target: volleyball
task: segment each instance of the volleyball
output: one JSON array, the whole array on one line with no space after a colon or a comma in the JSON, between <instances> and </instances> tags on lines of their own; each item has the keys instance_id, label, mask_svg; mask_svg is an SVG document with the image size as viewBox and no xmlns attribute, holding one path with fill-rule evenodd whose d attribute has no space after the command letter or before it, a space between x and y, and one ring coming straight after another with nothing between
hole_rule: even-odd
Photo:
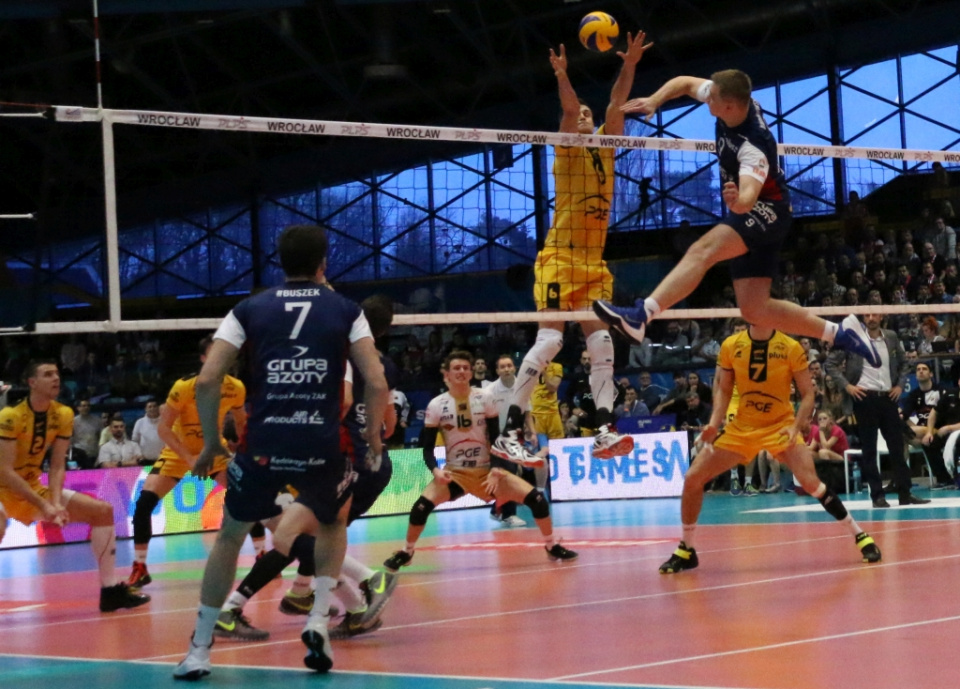
<instances>
[{"instance_id":1,"label":"volleyball","mask_svg":"<svg viewBox=\"0 0 960 689\"><path fill-rule=\"evenodd\" d=\"M612 49L619 34L619 28L616 20L609 14L597 11L586 14L580 22L579 35L580 41L587 49L598 52L605 52Z\"/></svg>"}]
</instances>

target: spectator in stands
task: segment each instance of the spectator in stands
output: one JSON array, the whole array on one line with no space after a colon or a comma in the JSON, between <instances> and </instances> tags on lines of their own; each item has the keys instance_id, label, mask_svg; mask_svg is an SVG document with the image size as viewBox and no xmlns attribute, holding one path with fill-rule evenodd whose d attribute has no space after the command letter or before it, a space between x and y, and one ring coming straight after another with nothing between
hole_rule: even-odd
<instances>
[{"instance_id":1,"label":"spectator in stands","mask_svg":"<svg viewBox=\"0 0 960 689\"><path fill-rule=\"evenodd\" d=\"M703 404L708 405L712 404L712 388L701 380L699 373L692 371L687 374L687 387L690 392L696 392Z\"/></svg>"},{"instance_id":2,"label":"spectator in stands","mask_svg":"<svg viewBox=\"0 0 960 689\"><path fill-rule=\"evenodd\" d=\"M628 358L628 366L631 368L648 368L652 365L653 359L653 351L654 347L651 338L645 334L642 343L638 344L631 341Z\"/></svg>"},{"instance_id":3,"label":"spectator in stands","mask_svg":"<svg viewBox=\"0 0 960 689\"><path fill-rule=\"evenodd\" d=\"M77 413L74 419L73 428L73 434L71 439L72 455L72 460L76 462L80 468L91 468L95 465L99 451L99 439L102 428L101 419L91 413L91 405L89 399L81 399L77 404Z\"/></svg>"},{"instance_id":4,"label":"spectator in stands","mask_svg":"<svg viewBox=\"0 0 960 689\"><path fill-rule=\"evenodd\" d=\"M639 389L637 389L638 399L646 405L651 410L656 409L659 405L667 391L663 387L652 384L652 377L650 371L641 371L638 377Z\"/></svg>"},{"instance_id":5,"label":"spectator in stands","mask_svg":"<svg viewBox=\"0 0 960 689\"><path fill-rule=\"evenodd\" d=\"M953 295L947 294L944 282L940 279L936 279L931 286L931 303L937 304L952 303L953 299Z\"/></svg>"},{"instance_id":6,"label":"spectator in stands","mask_svg":"<svg viewBox=\"0 0 960 689\"><path fill-rule=\"evenodd\" d=\"M849 447L847 436L841 427L837 425L831 411L824 408L817 415L817 425L812 425L808 439L808 445L814 453L815 458L820 460L843 461L843 454Z\"/></svg>"},{"instance_id":7,"label":"spectator in stands","mask_svg":"<svg viewBox=\"0 0 960 689\"><path fill-rule=\"evenodd\" d=\"M78 341L78 337L75 333L71 333L67 341L61 346L60 355L61 368L62 372L77 373L83 364L86 357L86 348L84 344Z\"/></svg>"},{"instance_id":8,"label":"spectator in stands","mask_svg":"<svg viewBox=\"0 0 960 689\"><path fill-rule=\"evenodd\" d=\"M139 463L142 458L142 451L136 443L126 438L125 422L120 414L115 414L110 421L110 440L100 447L97 462L97 467L106 468L135 465Z\"/></svg>"},{"instance_id":9,"label":"spectator in stands","mask_svg":"<svg viewBox=\"0 0 960 689\"><path fill-rule=\"evenodd\" d=\"M685 374L681 371L677 371L673 373L674 386L661 401L659 405L653 410L653 414L656 415L664 413L679 414L686 410L686 397L688 390L688 380Z\"/></svg>"},{"instance_id":10,"label":"spectator in stands","mask_svg":"<svg viewBox=\"0 0 960 689\"><path fill-rule=\"evenodd\" d=\"M575 438L583 436L579 429L579 418L573 415L569 403L565 401L561 401L558 405L558 409L561 417L561 421L563 425L566 438Z\"/></svg>"},{"instance_id":11,"label":"spectator in stands","mask_svg":"<svg viewBox=\"0 0 960 689\"><path fill-rule=\"evenodd\" d=\"M821 357L819 349L813 345L811 338L803 337L798 340L806 355L809 362L818 361Z\"/></svg>"},{"instance_id":12,"label":"spectator in stands","mask_svg":"<svg viewBox=\"0 0 960 689\"><path fill-rule=\"evenodd\" d=\"M839 425L847 432L851 421L850 414L851 410L849 398L831 375L825 374L823 380L823 391L820 408L829 411L835 423Z\"/></svg>"},{"instance_id":13,"label":"spectator in stands","mask_svg":"<svg viewBox=\"0 0 960 689\"><path fill-rule=\"evenodd\" d=\"M933 303L930 288L927 284L921 283L918 287L914 297L913 303L916 305L924 305Z\"/></svg>"},{"instance_id":14,"label":"spectator in stands","mask_svg":"<svg viewBox=\"0 0 960 689\"><path fill-rule=\"evenodd\" d=\"M99 452L99 447L101 447L112 438L110 425L111 424L112 416L109 412L103 411L100 416L101 422L101 429L98 448L98 454Z\"/></svg>"},{"instance_id":15,"label":"spectator in stands","mask_svg":"<svg viewBox=\"0 0 960 689\"><path fill-rule=\"evenodd\" d=\"M951 263L947 265L943 279L946 293L952 296L956 294L959 286L960 288L960 275L958 275L958 267L956 263Z\"/></svg>"},{"instance_id":16,"label":"spectator in stands","mask_svg":"<svg viewBox=\"0 0 960 689\"><path fill-rule=\"evenodd\" d=\"M882 305L884 302L882 295L879 289L873 288L868 291L866 301L866 305Z\"/></svg>"},{"instance_id":17,"label":"spectator in stands","mask_svg":"<svg viewBox=\"0 0 960 689\"><path fill-rule=\"evenodd\" d=\"M483 388L490 384L491 381L488 375L488 368L486 360L481 357L477 357L474 362L473 369L473 376L470 382L470 387Z\"/></svg>"},{"instance_id":18,"label":"spectator in stands","mask_svg":"<svg viewBox=\"0 0 960 689\"><path fill-rule=\"evenodd\" d=\"M627 386L625 390L625 399L623 403L615 407L613 414L615 421L619 421L621 418L628 417L650 416L650 409L641 401L638 398L637 390L632 386Z\"/></svg>"},{"instance_id":19,"label":"spectator in stands","mask_svg":"<svg viewBox=\"0 0 960 689\"><path fill-rule=\"evenodd\" d=\"M944 274L946 266L946 260L944 256L938 253L937 248L932 242L928 241L923 244L923 260L931 264L933 268L933 273L937 278ZM928 279L926 284L932 284L933 279Z\"/></svg>"},{"instance_id":20,"label":"spectator in stands","mask_svg":"<svg viewBox=\"0 0 960 689\"><path fill-rule=\"evenodd\" d=\"M666 367L689 362L689 341L686 336L682 334L679 320L670 320L667 324L665 335L654 351L653 363L656 368Z\"/></svg>"},{"instance_id":21,"label":"spectator in stands","mask_svg":"<svg viewBox=\"0 0 960 689\"><path fill-rule=\"evenodd\" d=\"M853 246L858 246L862 240L867 219L869 212L865 204L861 200L857 191L850 191L848 197L848 201L843 211L843 220L846 238L848 243Z\"/></svg>"},{"instance_id":22,"label":"spectator in stands","mask_svg":"<svg viewBox=\"0 0 960 689\"><path fill-rule=\"evenodd\" d=\"M157 430L160 418L160 412L159 405L156 399L149 399L145 405L145 415L135 422L131 440L141 448L142 462L151 464L157 460L164 446L164 442L160 439Z\"/></svg>"},{"instance_id":23,"label":"spectator in stands","mask_svg":"<svg viewBox=\"0 0 960 689\"><path fill-rule=\"evenodd\" d=\"M109 368L108 375L108 381L111 396L119 397L130 400L139 394L139 379L135 370L129 363L129 361L125 355L119 354L116 358L115 363Z\"/></svg>"},{"instance_id":24,"label":"spectator in stands","mask_svg":"<svg viewBox=\"0 0 960 689\"><path fill-rule=\"evenodd\" d=\"M815 279L808 279L805 283L804 287L798 298L802 306L820 306L825 295L818 287Z\"/></svg>"},{"instance_id":25,"label":"spectator in stands","mask_svg":"<svg viewBox=\"0 0 960 689\"><path fill-rule=\"evenodd\" d=\"M596 428L595 423L596 408L590 385L591 358L588 351L584 349L581 353L579 371L575 372L567 387L566 400L571 408L571 414L577 418L581 432L592 435L592 431Z\"/></svg>"},{"instance_id":26,"label":"spectator in stands","mask_svg":"<svg viewBox=\"0 0 960 689\"><path fill-rule=\"evenodd\" d=\"M156 353L148 350L142 354L142 358L137 365L137 374L139 385L139 393L145 395L158 395L164 392L163 370L156 360Z\"/></svg>"},{"instance_id":27,"label":"spectator in stands","mask_svg":"<svg viewBox=\"0 0 960 689\"><path fill-rule=\"evenodd\" d=\"M711 409L710 405L704 403L696 391L692 389L687 392L685 399L686 403L685 410L677 414L677 427L688 432L689 447L694 447L696 437L710 421Z\"/></svg>"},{"instance_id":28,"label":"spectator in stands","mask_svg":"<svg viewBox=\"0 0 960 689\"><path fill-rule=\"evenodd\" d=\"M827 274L823 292L832 296L834 300L842 299L846 291L846 287L838 282L838 277L836 272L832 272Z\"/></svg>"},{"instance_id":29,"label":"spectator in stands","mask_svg":"<svg viewBox=\"0 0 960 689\"><path fill-rule=\"evenodd\" d=\"M923 357L934 353L933 342L944 342L944 338L939 334L939 324L934 316L926 316L922 321L920 328L921 338L916 347L919 356Z\"/></svg>"},{"instance_id":30,"label":"spectator in stands","mask_svg":"<svg viewBox=\"0 0 960 689\"><path fill-rule=\"evenodd\" d=\"M843 304L845 306L859 306L859 293L856 287L849 287L846 292L844 297Z\"/></svg>"},{"instance_id":31,"label":"spectator in stands","mask_svg":"<svg viewBox=\"0 0 960 689\"><path fill-rule=\"evenodd\" d=\"M946 262L955 261L957 257L956 250L956 233L954 229L947 225L942 215L938 215L935 219L933 232L928 235L927 242L934 246L937 255L942 256Z\"/></svg>"},{"instance_id":32,"label":"spectator in stands","mask_svg":"<svg viewBox=\"0 0 960 689\"><path fill-rule=\"evenodd\" d=\"M934 463L935 458L945 460L952 459L954 474L953 480L956 486L960 489L960 472L956 448L957 442L947 449L947 444L951 435L960 430L960 393L956 390L945 390L941 392L939 400L928 418L926 432L922 440L923 444L932 450L928 455L931 460L931 467L937 476L938 486L943 487L941 478L949 477L944 468L944 477ZM950 456L945 458L945 450Z\"/></svg>"},{"instance_id":33,"label":"spectator in stands","mask_svg":"<svg viewBox=\"0 0 960 689\"><path fill-rule=\"evenodd\" d=\"M714 327L711 322L705 321L701 326L697 339L691 343L690 347L692 363L707 363L711 365L715 364L720 348L720 343L714 335Z\"/></svg>"},{"instance_id":34,"label":"spectator in stands","mask_svg":"<svg viewBox=\"0 0 960 689\"><path fill-rule=\"evenodd\" d=\"M105 393L109 390L106 372L105 368L101 364L96 352L88 350L85 361L77 372L77 381L83 395L90 397L94 397Z\"/></svg>"}]
</instances>

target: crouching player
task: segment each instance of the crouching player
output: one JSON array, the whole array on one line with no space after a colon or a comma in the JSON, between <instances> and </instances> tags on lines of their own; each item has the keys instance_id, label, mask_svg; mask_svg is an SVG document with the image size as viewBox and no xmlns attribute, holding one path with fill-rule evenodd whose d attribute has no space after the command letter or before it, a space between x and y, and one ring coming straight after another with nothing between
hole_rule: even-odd
<instances>
[{"instance_id":1,"label":"crouching player","mask_svg":"<svg viewBox=\"0 0 960 689\"><path fill-rule=\"evenodd\" d=\"M55 401L60 391L60 378L56 363L52 361L30 361L25 372L30 394L17 405L4 407L0 412L0 542L3 538L7 519L12 518L26 525L42 521L62 526L71 521L90 524L92 549L98 566L101 582L99 606L102 612L111 612L123 608L134 608L151 600L118 580L115 571L115 530L113 507L108 503L64 488L65 463L73 428L73 410ZM41 485L40 478L42 461L52 444L48 486Z\"/></svg>"},{"instance_id":2,"label":"crouching player","mask_svg":"<svg viewBox=\"0 0 960 689\"><path fill-rule=\"evenodd\" d=\"M490 468L490 444L498 438L500 430L497 408L492 398L479 389L470 387L473 357L469 352L454 350L445 358L442 367L449 391L431 400L426 410L424 431L421 436L424 461L434 476L411 510L405 548L397 551L384 562L384 568L394 572L411 563L417 540L424 529L428 516L437 505L458 499L468 492L486 502L495 499L499 502L515 501L529 506L544 538L547 555L552 560L575 560L579 555L560 544L553 534L548 503L542 493L521 478L500 468ZM442 432L446 453L446 467L439 469L434 455L434 445L438 429Z\"/></svg>"},{"instance_id":3,"label":"crouching player","mask_svg":"<svg viewBox=\"0 0 960 689\"><path fill-rule=\"evenodd\" d=\"M837 495L824 484L816 474L812 453L804 443L798 419L810 419L814 407L815 391L804 350L797 341L777 331L750 325L749 329L730 336L722 344L718 358L712 417L698 439L706 444L693 461L685 477L681 503L682 540L670 559L660 566L660 573L670 574L698 566L694 534L702 504L705 484L714 477L749 461L763 448L791 469L797 482L812 496L818 499L828 513L843 524L854 537L864 562L879 562L882 554L873 539L854 521ZM734 419L718 432L735 384L739 394L739 402ZM795 416L790 399L791 379L803 397Z\"/></svg>"}]
</instances>

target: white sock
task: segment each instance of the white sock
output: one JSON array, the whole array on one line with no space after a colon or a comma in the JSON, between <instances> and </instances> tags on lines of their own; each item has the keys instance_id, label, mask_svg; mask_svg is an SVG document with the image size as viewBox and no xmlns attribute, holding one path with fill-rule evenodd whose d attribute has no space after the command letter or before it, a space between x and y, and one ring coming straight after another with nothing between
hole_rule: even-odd
<instances>
[{"instance_id":1,"label":"white sock","mask_svg":"<svg viewBox=\"0 0 960 689\"><path fill-rule=\"evenodd\" d=\"M839 522L853 535L856 536L863 532L863 530L848 512L846 517Z\"/></svg>"},{"instance_id":2,"label":"white sock","mask_svg":"<svg viewBox=\"0 0 960 689\"><path fill-rule=\"evenodd\" d=\"M135 548L134 561L145 565L148 553L148 550L145 548L141 549L139 548Z\"/></svg>"},{"instance_id":3,"label":"white sock","mask_svg":"<svg viewBox=\"0 0 960 689\"><path fill-rule=\"evenodd\" d=\"M518 370L513 388L513 404L519 406L522 412L527 409L533 390L537 383L541 374L562 348L563 340L562 332L554 329L541 327L538 331L536 339L534 344L525 356Z\"/></svg>"},{"instance_id":4,"label":"white sock","mask_svg":"<svg viewBox=\"0 0 960 689\"><path fill-rule=\"evenodd\" d=\"M695 548L695 534L696 524L682 524L682 540L689 550Z\"/></svg>"},{"instance_id":5,"label":"white sock","mask_svg":"<svg viewBox=\"0 0 960 689\"><path fill-rule=\"evenodd\" d=\"M644 301L644 309L647 315L647 322L649 322L656 318L661 313L661 307L653 298L646 298Z\"/></svg>"},{"instance_id":6,"label":"white sock","mask_svg":"<svg viewBox=\"0 0 960 689\"><path fill-rule=\"evenodd\" d=\"M551 535L545 535L544 537L546 548L549 549L553 547L557 542L555 537L552 533Z\"/></svg>"},{"instance_id":7,"label":"white sock","mask_svg":"<svg viewBox=\"0 0 960 689\"><path fill-rule=\"evenodd\" d=\"M416 542L406 542L404 549L405 552L411 555L415 552L415 548Z\"/></svg>"},{"instance_id":8,"label":"white sock","mask_svg":"<svg viewBox=\"0 0 960 689\"><path fill-rule=\"evenodd\" d=\"M326 627L329 620L329 610L333 592L337 585L337 580L331 577L325 576L318 576L314 578L315 586L315 601L307 621L306 628Z\"/></svg>"},{"instance_id":9,"label":"white sock","mask_svg":"<svg viewBox=\"0 0 960 689\"><path fill-rule=\"evenodd\" d=\"M210 646L212 642L214 629L221 610L218 608L200 604L193 637L193 643L198 646Z\"/></svg>"},{"instance_id":10,"label":"white sock","mask_svg":"<svg viewBox=\"0 0 960 689\"><path fill-rule=\"evenodd\" d=\"M820 339L832 344L834 341L839 328L839 324L829 321L825 321L824 329Z\"/></svg>"},{"instance_id":11,"label":"white sock","mask_svg":"<svg viewBox=\"0 0 960 689\"><path fill-rule=\"evenodd\" d=\"M354 613L364 612L367 608L367 601L356 582L352 579L341 574L334 594L340 599L344 606L345 612Z\"/></svg>"},{"instance_id":12,"label":"white sock","mask_svg":"<svg viewBox=\"0 0 960 689\"><path fill-rule=\"evenodd\" d=\"M264 553L265 549L265 536L260 538L251 538L254 548L256 557Z\"/></svg>"},{"instance_id":13,"label":"white sock","mask_svg":"<svg viewBox=\"0 0 960 689\"><path fill-rule=\"evenodd\" d=\"M613 377L614 367L614 348L609 332L605 330L598 330L590 335L586 340L586 347L591 359L591 371L589 375L589 383L596 408L612 411L616 393Z\"/></svg>"},{"instance_id":14,"label":"white sock","mask_svg":"<svg viewBox=\"0 0 960 689\"><path fill-rule=\"evenodd\" d=\"M115 543L116 537L115 528L113 524L100 526L91 526L91 546L98 568L102 587L112 587L118 583L115 571L115 558L116 548Z\"/></svg>"},{"instance_id":15,"label":"white sock","mask_svg":"<svg viewBox=\"0 0 960 689\"><path fill-rule=\"evenodd\" d=\"M374 575L374 570L350 556L346 554L341 570L342 574L358 582L366 580Z\"/></svg>"},{"instance_id":16,"label":"white sock","mask_svg":"<svg viewBox=\"0 0 960 689\"><path fill-rule=\"evenodd\" d=\"M242 609L245 604L249 599L248 597L238 591L233 591L221 609L227 611L234 609Z\"/></svg>"}]
</instances>

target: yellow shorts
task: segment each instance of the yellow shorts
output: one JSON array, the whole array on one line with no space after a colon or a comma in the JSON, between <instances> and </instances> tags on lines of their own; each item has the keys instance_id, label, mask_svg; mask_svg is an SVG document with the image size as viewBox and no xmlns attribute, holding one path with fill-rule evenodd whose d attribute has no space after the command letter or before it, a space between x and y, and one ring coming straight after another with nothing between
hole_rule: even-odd
<instances>
[{"instance_id":1,"label":"yellow shorts","mask_svg":"<svg viewBox=\"0 0 960 689\"><path fill-rule=\"evenodd\" d=\"M550 414L532 414L536 433L545 435L551 439L559 439L564 437L564 431L562 422L558 412Z\"/></svg>"},{"instance_id":2,"label":"yellow shorts","mask_svg":"<svg viewBox=\"0 0 960 689\"><path fill-rule=\"evenodd\" d=\"M788 449L792 445L803 444L802 438L799 433L791 444L788 440L785 431L794 423L792 418L784 419L780 422L760 428L756 428L738 423L736 418L726 425L713 444L715 448L729 451L741 456L743 465L750 462L761 450L766 450L776 457Z\"/></svg>"},{"instance_id":3,"label":"yellow shorts","mask_svg":"<svg viewBox=\"0 0 960 689\"><path fill-rule=\"evenodd\" d=\"M0 501L8 518L14 519L27 526L41 519L43 515L42 511L21 496L7 489L0 488ZM50 492L49 488L37 482L30 482L31 489L45 500L49 500ZM61 499L64 506L76 492L64 487L61 492Z\"/></svg>"},{"instance_id":4,"label":"yellow shorts","mask_svg":"<svg viewBox=\"0 0 960 689\"><path fill-rule=\"evenodd\" d=\"M170 477L179 480L183 479L185 475L191 471L189 464L179 457L165 457L162 455L154 464L149 474L158 474L165 477ZM229 458L223 457L218 457L210 473L211 477L226 469L229 462Z\"/></svg>"},{"instance_id":5,"label":"yellow shorts","mask_svg":"<svg viewBox=\"0 0 960 689\"><path fill-rule=\"evenodd\" d=\"M483 486L483 482L489 474L491 469L491 466L479 467L455 467L448 465L444 467L453 477L453 481L462 488L464 492L472 495L486 502L494 499L494 496L490 495Z\"/></svg>"},{"instance_id":6,"label":"yellow shorts","mask_svg":"<svg viewBox=\"0 0 960 689\"><path fill-rule=\"evenodd\" d=\"M611 300L613 293L613 277L603 260L593 265L587 265L585 256L551 250L544 250L539 253L534 267L535 275L534 296L538 310L553 309L564 311L591 309L593 300Z\"/></svg>"}]
</instances>

